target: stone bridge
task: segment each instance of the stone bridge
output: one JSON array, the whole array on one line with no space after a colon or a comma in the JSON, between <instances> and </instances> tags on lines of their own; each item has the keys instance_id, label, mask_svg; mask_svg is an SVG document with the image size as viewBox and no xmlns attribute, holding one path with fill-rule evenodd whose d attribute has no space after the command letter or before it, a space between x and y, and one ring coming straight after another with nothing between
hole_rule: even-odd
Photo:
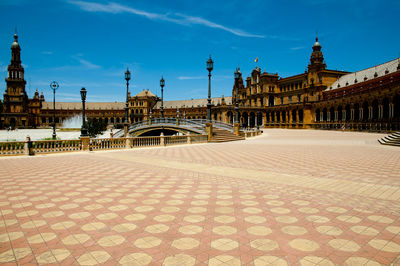
<instances>
[{"instance_id":1,"label":"stone bridge","mask_svg":"<svg viewBox=\"0 0 400 266\"><path fill-rule=\"evenodd\" d=\"M159 136L162 132L164 135L189 134L206 134L206 126L207 120L203 119L190 119L168 118L154 118L152 119L143 121L132 124L128 127L128 135L135 137L140 136ZM234 133L234 126L230 124L225 123L218 121L211 121L213 128L224 130L229 132ZM124 137L124 130L122 129L114 133L114 137Z\"/></svg>"}]
</instances>

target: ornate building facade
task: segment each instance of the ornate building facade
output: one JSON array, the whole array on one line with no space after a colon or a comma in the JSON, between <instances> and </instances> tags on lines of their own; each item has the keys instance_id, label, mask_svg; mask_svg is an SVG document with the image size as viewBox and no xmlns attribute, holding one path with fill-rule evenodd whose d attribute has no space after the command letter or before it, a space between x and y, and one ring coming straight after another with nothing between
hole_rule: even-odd
<instances>
[{"instance_id":1,"label":"ornate building facade","mask_svg":"<svg viewBox=\"0 0 400 266\"><path fill-rule=\"evenodd\" d=\"M371 68L352 73L327 69L320 43L316 38L307 68L304 73L284 78L275 73L262 72L257 66L245 80L239 71L239 77L235 79L231 97L212 98L212 119L229 123L234 123L236 99L239 107L238 117L242 127L316 128L344 128L358 130L400 130L400 58ZM11 47L11 62L8 68L3 105L3 111L0 115L0 127L47 127L52 126L54 111L52 102L46 102L43 95L36 91L32 99L28 98L25 89L24 70L21 63L21 50L16 34ZM144 90L134 96L128 95L130 124L151 118L161 117L161 99L148 90ZM205 119L207 111L207 99L192 99L180 101L164 101L164 116L191 119ZM122 123L125 115L125 102L106 102L96 103L86 103L86 113L88 118L97 119L116 125ZM55 106L55 122L59 127L67 119L81 114L81 102L57 102Z\"/></svg>"}]
</instances>

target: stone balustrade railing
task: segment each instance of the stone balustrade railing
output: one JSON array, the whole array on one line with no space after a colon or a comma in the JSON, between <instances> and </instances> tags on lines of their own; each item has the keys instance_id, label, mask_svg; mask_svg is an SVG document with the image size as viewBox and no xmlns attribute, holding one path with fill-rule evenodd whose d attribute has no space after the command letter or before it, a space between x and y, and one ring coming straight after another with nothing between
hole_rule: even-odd
<instances>
[{"instance_id":1,"label":"stone balustrade railing","mask_svg":"<svg viewBox=\"0 0 400 266\"><path fill-rule=\"evenodd\" d=\"M124 138L101 138L97 139L90 139L89 146L90 146L89 149L92 150L99 150L118 149L124 149L126 146L126 139Z\"/></svg>"},{"instance_id":2,"label":"stone balustrade railing","mask_svg":"<svg viewBox=\"0 0 400 266\"><path fill-rule=\"evenodd\" d=\"M131 140L131 146L134 147L138 147L155 146L160 146L162 141L161 140L162 137L160 136L150 136L148 137L138 137L130 138Z\"/></svg>"},{"instance_id":3,"label":"stone balustrade railing","mask_svg":"<svg viewBox=\"0 0 400 266\"><path fill-rule=\"evenodd\" d=\"M47 140L31 141L28 136L26 141L8 142L0 142L0 156L5 155L31 155L38 154L53 153L92 150L101 150L120 149L144 147L161 146L197 143L203 143L207 142L207 135L185 135L181 136L162 136L140 137L116 138L111 138L91 139L87 136L77 140Z\"/></svg>"},{"instance_id":4,"label":"stone balustrade railing","mask_svg":"<svg viewBox=\"0 0 400 266\"><path fill-rule=\"evenodd\" d=\"M191 143L190 140L190 136L166 136L165 138L164 136L164 141L165 145L171 145L182 144Z\"/></svg>"},{"instance_id":5,"label":"stone balustrade railing","mask_svg":"<svg viewBox=\"0 0 400 266\"><path fill-rule=\"evenodd\" d=\"M49 153L66 152L77 151L81 150L81 144L80 140L41 140L37 141L32 141L32 145L33 153Z\"/></svg>"},{"instance_id":6,"label":"stone balustrade railing","mask_svg":"<svg viewBox=\"0 0 400 266\"><path fill-rule=\"evenodd\" d=\"M249 130L241 131L241 136L246 138L258 136L258 135L262 134L262 131L259 129L255 129L253 130Z\"/></svg>"},{"instance_id":7,"label":"stone balustrade railing","mask_svg":"<svg viewBox=\"0 0 400 266\"><path fill-rule=\"evenodd\" d=\"M10 142L1 142L0 145L0 155L20 155L25 154L25 142L21 141L14 141Z\"/></svg>"}]
</instances>

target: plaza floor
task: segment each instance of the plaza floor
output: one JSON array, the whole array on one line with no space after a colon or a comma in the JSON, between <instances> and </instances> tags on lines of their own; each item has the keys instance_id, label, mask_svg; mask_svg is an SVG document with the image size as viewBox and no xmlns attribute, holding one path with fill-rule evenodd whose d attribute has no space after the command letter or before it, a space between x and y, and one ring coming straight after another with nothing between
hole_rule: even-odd
<instances>
[{"instance_id":1,"label":"plaza floor","mask_svg":"<svg viewBox=\"0 0 400 266\"><path fill-rule=\"evenodd\" d=\"M62 154L0 158L0 264L21 265L40 264L85 265L262 265L400 265L400 148L379 145L376 140L383 136L378 134L323 131L266 129L263 135L242 141L217 144L205 144L112 151L81 152Z\"/></svg>"}]
</instances>

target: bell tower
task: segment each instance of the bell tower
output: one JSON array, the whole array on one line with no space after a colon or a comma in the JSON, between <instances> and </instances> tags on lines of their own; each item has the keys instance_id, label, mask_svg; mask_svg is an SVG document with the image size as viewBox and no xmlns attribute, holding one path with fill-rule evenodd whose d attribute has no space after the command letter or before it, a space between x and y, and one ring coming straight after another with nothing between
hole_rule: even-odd
<instances>
[{"instance_id":1,"label":"bell tower","mask_svg":"<svg viewBox=\"0 0 400 266\"><path fill-rule=\"evenodd\" d=\"M20 46L18 42L18 35L14 33L14 41L11 46L11 61L8 67L7 73L6 84L6 90L4 94L3 124L7 126L16 127L23 127L27 126L28 120L28 97L25 88L26 82L24 79L24 69L21 63L21 50Z\"/></svg>"},{"instance_id":2,"label":"bell tower","mask_svg":"<svg viewBox=\"0 0 400 266\"><path fill-rule=\"evenodd\" d=\"M326 65L324 61L324 57L322 52L321 49L322 48L319 42L318 41L318 36L316 36L316 41L312 47L313 51L310 58L310 63L308 66L308 68L309 72L313 71L317 71L321 70L326 69Z\"/></svg>"}]
</instances>

